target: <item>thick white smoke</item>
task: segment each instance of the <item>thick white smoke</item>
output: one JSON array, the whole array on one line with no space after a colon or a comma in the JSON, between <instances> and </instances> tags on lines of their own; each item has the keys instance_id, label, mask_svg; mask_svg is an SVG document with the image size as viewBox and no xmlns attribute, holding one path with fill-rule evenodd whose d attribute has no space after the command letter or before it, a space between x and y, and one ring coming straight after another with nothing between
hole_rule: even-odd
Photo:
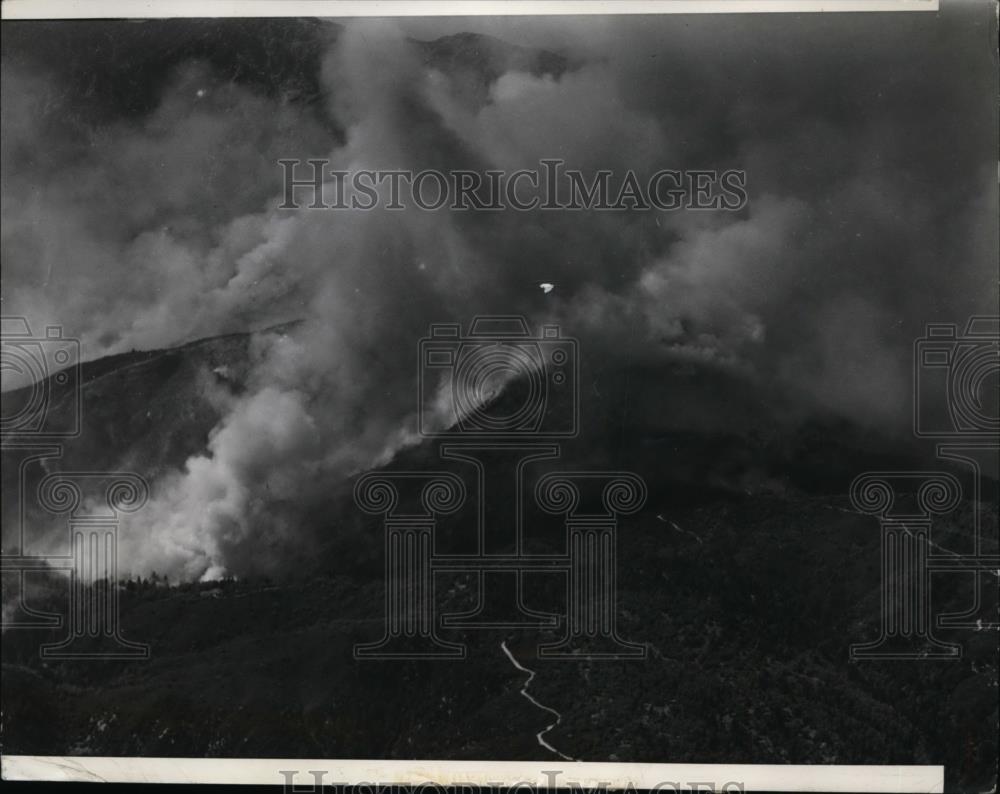
<instances>
[{"instance_id":1,"label":"thick white smoke","mask_svg":"<svg viewBox=\"0 0 1000 794\"><path fill-rule=\"evenodd\" d=\"M457 293L479 289L477 260L447 216L375 211L362 215L310 212L289 215L274 209L262 227L274 232L243 257L240 278L283 276L302 298L296 310L304 321L283 335L261 337L249 390L234 405L212 435L205 453L189 459L183 471L158 483L155 500L134 522L122 555L147 567L185 578L277 569L301 552L307 513L338 479L391 458L399 446L415 440L414 341L426 331L427 321L453 318ZM410 165L424 155L400 115L400 105L408 96L420 96L426 78L405 39L389 25L350 27L329 55L323 70L337 117L345 123L347 142L330 151L331 167L346 170Z\"/></svg>"}]
</instances>

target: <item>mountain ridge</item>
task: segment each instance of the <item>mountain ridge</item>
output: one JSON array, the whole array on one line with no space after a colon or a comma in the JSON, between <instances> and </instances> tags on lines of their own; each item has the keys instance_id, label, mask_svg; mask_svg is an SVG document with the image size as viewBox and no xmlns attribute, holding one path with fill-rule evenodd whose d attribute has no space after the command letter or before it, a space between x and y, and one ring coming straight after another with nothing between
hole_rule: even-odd
<instances>
[{"instance_id":1,"label":"mountain ridge","mask_svg":"<svg viewBox=\"0 0 1000 794\"><path fill-rule=\"evenodd\" d=\"M270 577L252 576L202 583L130 578L119 586L123 636L151 646L147 663L43 661L37 646L60 639L59 630L8 631L3 634L4 751L12 753L246 757L332 757L554 760L533 738L551 719L522 698L523 674L505 658L501 643L536 674L531 693L563 716L545 738L562 752L588 760L753 763L945 763L949 780L981 786L990 779L997 715L986 696L996 669L991 633L942 632L943 638L964 642L967 664L896 663L891 670L849 663L847 645L877 637L880 617L880 539L877 519L854 512L844 491L808 493L795 485L747 490L738 476L706 484L706 475L729 446L736 471L749 469L742 439L663 433L641 450L639 429L610 424L592 446L566 444L564 465L591 467L608 454L610 436L649 485L649 500L638 514L622 519L618 534L618 623L621 636L646 648L646 658L626 663L534 659L532 649L559 636L554 630L448 630L447 638L469 647L465 661L358 661L353 647L378 640L384 629L384 531L379 517L362 515L351 499L353 479L331 484L328 502L307 516L320 529L310 564ZM127 358L90 365L103 376L83 380L90 430L131 455L157 450L162 462L200 451L218 417L197 386L220 362L243 373L252 336L236 334L191 343L139 362ZM103 425L136 430L144 425L118 413L151 406L145 396L159 390L154 412L173 405L172 419L197 415L173 441L161 435L146 443ZM436 602L443 615L468 612L478 593L475 576L460 572L436 585ZM59 613L65 596L62 577L38 573L29 578L28 604ZM384 470L438 468L437 447L428 441L403 449ZM529 583L524 594L532 608L559 612L565 595L557 580L546 579ZM468 511L439 523L437 539L445 552L467 542ZM531 523L531 548L558 551L564 532L557 524ZM816 429L811 449L822 472L831 462L829 427ZM957 585L935 589L940 607L960 612L968 595ZM686 472L663 463L664 446L696 459ZM943 713L926 708L927 692L953 692ZM942 529L961 539L969 528L950 519ZM67 450L77 466L102 451ZM493 492L501 506L511 500L503 485ZM176 404L186 399L200 407L178 414ZM949 747L950 757L931 756L929 747ZM945 741L955 730L966 731L964 742ZM15 594L5 576L4 606Z\"/></svg>"}]
</instances>

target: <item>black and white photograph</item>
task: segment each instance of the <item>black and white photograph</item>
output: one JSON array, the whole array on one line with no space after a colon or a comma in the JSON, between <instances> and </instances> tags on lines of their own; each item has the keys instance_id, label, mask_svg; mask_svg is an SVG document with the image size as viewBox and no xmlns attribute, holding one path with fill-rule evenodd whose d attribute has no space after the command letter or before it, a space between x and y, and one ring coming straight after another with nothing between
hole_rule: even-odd
<instances>
[{"instance_id":1,"label":"black and white photograph","mask_svg":"<svg viewBox=\"0 0 1000 794\"><path fill-rule=\"evenodd\" d=\"M5 780L258 782L301 792L345 783L656 789L662 791L996 792L998 769L1000 373L997 2L944 0L923 10L738 12L630 13L216 17L208 0L201 18L5 18L2 24L2 288L2 670L0 742Z\"/></svg>"}]
</instances>

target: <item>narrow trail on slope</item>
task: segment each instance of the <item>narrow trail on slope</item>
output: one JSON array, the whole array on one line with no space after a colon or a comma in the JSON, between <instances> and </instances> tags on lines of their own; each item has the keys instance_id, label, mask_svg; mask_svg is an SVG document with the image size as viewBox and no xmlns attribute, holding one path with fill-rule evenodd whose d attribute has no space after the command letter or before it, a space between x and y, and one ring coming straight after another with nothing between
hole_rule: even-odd
<instances>
[{"instance_id":1,"label":"narrow trail on slope","mask_svg":"<svg viewBox=\"0 0 1000 794\"><path fill-rule=\"evenodd\" d=\"M517 670L528 673L528 677L520 690L520 694L535 706L540 709L555 716L556 720L537 733L535 737L539 745L567 761L576 761L576 759L561 752L546 741L543 736L557 726L561 721L561 714L554 709L544 705L527 692L528 687L535 676L535 672L521 665L506 646L506 642L502 641L500 645L501 649Z\"/></svg>"}]
</instances>

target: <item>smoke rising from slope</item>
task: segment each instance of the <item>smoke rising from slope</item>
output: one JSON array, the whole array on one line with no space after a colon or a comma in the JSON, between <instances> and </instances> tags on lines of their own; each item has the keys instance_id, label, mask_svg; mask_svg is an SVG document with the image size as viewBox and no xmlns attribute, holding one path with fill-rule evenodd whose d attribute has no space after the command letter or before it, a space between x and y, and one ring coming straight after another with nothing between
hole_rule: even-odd
<instances>
[{"instance_id":1,"label":"smoke rising from slope","mask_svg":"<svg viewBox=\"0 0 1000 794\"><path fill-rule=\"evenodd\" d=\"M972 98L983 95L957 86L949 63L969 57L938 40L975 34L970 10L940 23L954 32L949 37L928 18L888 35L874 23L868 62L841 59L835 48L857 33L848 20L787 23L806 44L792 46L781 22L753 21L761 30L743 40L725 21L646 21L661 40L622 19L619 36L573 21L561 33L571 53L561 75L506 70L481 93L467 90L476 68L459 60L435 66L395 23L350 22L342 31L318 27L325 41L317 78L322 97L310 104L220 77L212 63L189 59L175 68L147 115L84 120L57 76L15 57L4 58L3 312L60 324L81 337L89 357L302 319L284 334L255 340L252 375L244 393L234 397L203 452L155 484L153 502L129 526L121 548L123 564L136 571L166 572L176 579L280 569L308 551L316 524L311 512L336 480L389 458L415 437L416 343L431 322L462 322L478 313L521 313L579 337L594 381L616 361L647 365L689 359L732 372L798 405L904 431L909 410L909 346L927 320L958 320L995 303L995 154L988 149L994 121L971 111ZM278 211L282 157L329 157L333 169L533 169L541 158L562 157L570 168L651 174L661 168L739 168L747 171L749 207L741 213L521 213ZM697 49L708 30L732 44L717 53ZM962 119L970 144L955 150L955 119ZM765 24L798 56L769 45Z\"/></svg>"}]
</instances>

